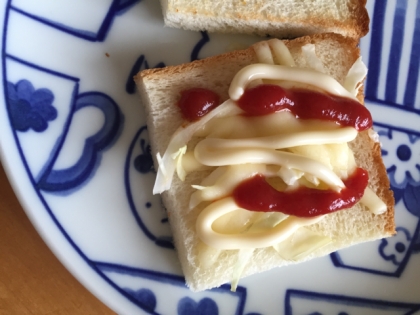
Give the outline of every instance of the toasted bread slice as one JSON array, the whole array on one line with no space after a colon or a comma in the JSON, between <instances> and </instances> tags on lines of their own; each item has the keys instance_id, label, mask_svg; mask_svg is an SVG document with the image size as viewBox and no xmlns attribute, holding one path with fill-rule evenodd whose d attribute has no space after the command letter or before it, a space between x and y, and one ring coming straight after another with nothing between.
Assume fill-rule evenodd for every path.
<instances>
[{"instance_id":1,"label":"toasted bread slice","mask_svg":"<svg viewBox=\"0 0 420 315\"><path fill-rule=\"evenodd\" d=\"M165 152L172 135L184 122L177 104L180 96L180 91L195 87L201 87L213 90L224 100L228 99L228 89L235 74L244 67L258 61L253 46L248 49L236 51L194 62L160 69L143 70L135 78L147 116L147 121L153 155ZM369 186L386 205L387 211L376 216L359 203L351 208L326 215L323 220L309 227L313 231L332 238L332 242L308 255L292 261L281 258L272 247L256 249L241 275L246 276L274 268L313 259L352 245L393 235L395 231L393 202L393 193L389 189L389 181L381 157L380 144L372 140L368 131L362 131L349 145L354 153L357 165L369 171ZM224 250L211 268L204 267L199 263L198 254L200 242L197 236L195 225L200 209L189 210L189 199L194 190L190 185L197 184L209 173L205 172L195 172L187 176L184 182L174 176L171 188L162 194L164 204L167 209L175 243L188 286L195 292L219 286L231 280L238 255L238 250ZM359 58L359 49L356 41L336 34L319 34L284 42L289 49L297 67L308 67L301 48L307 44L315 44L317 57L322 61L326 73L342 84L352 64ZM360 87L358 98L363 104L363 93ZM158 169L157 160L154 166Z\"/></svg>"},{"instance_id":2,"label":"toasted bread slice","mask_svg":"<svg viewBox=\"0 0 420 315\"><path fill-rule=\"evenodd\" d=\"M166 26L198 31L206 30L210 32L237 33L255 34L262 36L268 35L281 38L291 38L318 33L332 32L355 38L359 38L367 34L369 26L369 18L365 6L367 0L356 0L334 1L323 0L319 1L279 0L214 1L192 0L161 0L164 19Z\"/></svg>"}]
</instances>

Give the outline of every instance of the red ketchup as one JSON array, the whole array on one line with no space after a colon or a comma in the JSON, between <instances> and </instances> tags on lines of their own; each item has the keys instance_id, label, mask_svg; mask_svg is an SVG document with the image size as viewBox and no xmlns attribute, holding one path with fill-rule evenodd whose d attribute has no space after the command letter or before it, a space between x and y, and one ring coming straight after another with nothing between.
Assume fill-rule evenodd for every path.
<instances>
[{"instance_id":1,"label":"red ketchup","mask_svg":"<svg viewBox=\"0 0 420 315\"><path fill-rule=\"evenodd\" d=\"M185 90L181 92L181 98L178 103L179 108L180 107L183 117L187 120L191 122L199 120L203 116L215 108L220 104L220 99L218 95L214 92L210 90L202 88L190 88L192 89Z\"/></svg>"},{"instance_id":2,"label":"red ketchup","mask_svg":"<svg viewBox=\"0 0 420 315\"><path fill-rule=\"evenodd\" d=\"M263 84L252 88L246 89L244 93L238 101L238 106L248 114L254 116L266 115L285 109L290 110L297 118L304 119L315 119L333 121L343 126L350 126L359 131L369 129L372 125L372 120L370 112L362 105L358 102L352 99L314 91L301 89L293 89L287 90L277 85Z\"/></svg>"},{"instance_id":3,"label":"red ketchup","mask_svg":"<svg viewBox=\"0 0 420 315\"><path fill-rule=\"evenodd\" d=\"M282 192L276 190L266 181L264 176L260 175L256 175L238 185L233 192L233 196L238 206L245 209L262 212L279 212L300 217L312 217L330 213L353 206L360 200L368 183L368 173L361 168L357 168L352 175L343 181L346 187L342 189L339 193L329 189L327 190L312 189L307 187L300 187L292 191Z\"/></svg>"}]
</instances>

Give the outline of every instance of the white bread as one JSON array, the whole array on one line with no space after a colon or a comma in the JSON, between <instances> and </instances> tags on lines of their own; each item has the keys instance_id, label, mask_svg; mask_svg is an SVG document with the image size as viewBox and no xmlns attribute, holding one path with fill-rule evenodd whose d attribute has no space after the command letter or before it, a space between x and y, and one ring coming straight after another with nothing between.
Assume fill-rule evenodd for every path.
<instances>
[{"instance_id":1,"label":"white bread","mask_svg":"<svg viewBox=\"0 0 420 315\"><path fill-rule=\"evenodd\" d=\"M241 68L257 61L253 47L246 50L236 51L186 64L159 69L142 70L135 78L147 116L147 121L153 155L164 152L174 131L184 122L176 105L181 91L193 87L202 87L210 89L219 94L223 100L228 99L228 88L234 76ZM355 154L356 161L359 166L368 170L370 179L369 185L386 204L389 209L383 214L376 216L359 204L348 210L339 211L328 215L320 222L308 228L334 239L332 243L314 252L301 260L292 262L284 260L271 248L257 249L246 266L242 276L246 276L273 268L307 260L325 255L337 250L359 243L390 236L395 233L393 199L385 169L381 159L379 143L373 142L366 131L360 133L350 145ZM195 231L195 223L199 210L190 211L188 207L190 194L194 191L190 185L199 183L208 173L197 172L190 174L183 183L175 176L170 190L163 193L163 201L167 209L175 243L188 286L195 292L218 286L231 280L233 270L237 257L237 250L228 250L223 252L212 269L201 268L197 260L198 238ZM315 44L317 54L330 76L342 83L348 71L359 55L357 41L334 34L319 34L285 42L298 66L305 67L305 60L301 52L301 47L309 42ZM363 102L363 94L359 92L359 99Z\"/></svg>"},{"instance_id":2,"label":"white bread","mask_svg":"<svg viewBox=\"0 0 420 315\"><path fill-rule=\"evenodd\" d=\"M365 6L367 0L343 0L339 1L323 0L236 0L220 1L192 0L161 0L162 9L165 23L167 26L191 30L230 33L242 33L283 38L295 38L300 36L318 33L332 32L355 38L363 37L368 32L369 24L369 18Z\"/></svg>"}]
</instances>

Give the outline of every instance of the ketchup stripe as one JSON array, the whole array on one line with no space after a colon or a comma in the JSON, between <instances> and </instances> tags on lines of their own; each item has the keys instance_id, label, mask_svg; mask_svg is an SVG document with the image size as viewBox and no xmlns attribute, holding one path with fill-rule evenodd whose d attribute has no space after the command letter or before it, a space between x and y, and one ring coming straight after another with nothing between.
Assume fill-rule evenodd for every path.
<instances>
[{"instance_id":1,"label":"ketchup stripe","mask_svg":"<svg viewBox=\"0 0 420 315\"><path fill-rule=\"evenodd\" d=\"M233 196L238 206L247 210L263 212L279 212L300 217L312 217L330 213L351 207L361 199L368 184L368 172L361 168L357 168L352 175L343 181L346 187L339 192L334 191L329 189L327 190L314 189L306 187L300 187L292 191L282 192L275 189L268 183L263 175L257 175L239 184L233 192Z\"/></svg>"},{"instance_id":2,"label":"ketchup stripe","mask_svg":"<svg viewBox=\"0 0 420 315\"><path fill-rule=\"evenodd\" d=\"M255 87L247 89L238 101L238 106L248 114L254 116L266 115L283 110L290 110L297 118L304 119L316 119L336 122L342 126L354 127L358 131L366 130L372 127L372 118L370 113L367 108L356 101L351 99L314 91L298 89L293 89L287 90L277 85L266 84L262 84Z\"/></svg>"}]
</instances>

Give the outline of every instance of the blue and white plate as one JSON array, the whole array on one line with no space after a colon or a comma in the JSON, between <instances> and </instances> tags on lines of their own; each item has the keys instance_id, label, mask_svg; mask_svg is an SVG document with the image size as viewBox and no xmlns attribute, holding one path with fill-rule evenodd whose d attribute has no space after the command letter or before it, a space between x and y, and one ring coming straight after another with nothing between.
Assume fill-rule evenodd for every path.
<instances>
[{"instance_id":1,"label":"blue and white plate","mask_svg":"<svg viewBox=\"0 0 420 315\"><path fill-rule=\"evenodd\" d=\"M263 315L276 314L420 314L420 240L419 233L420 197L420 0L367 1L371 19L371 33L360 42L364 58L370 70L366 83L366 102L374 117L376 129L379 133L384 158L396 199L397 236L355 247L303 264L271 271L241 280L237 293L230 292L229 286L196 294L187 289L172 245L167 220L158 197L150 194L154 176L144 115L131 77L141 69L181 63L246 46L261 39L249 36L219 35L164 28L159 3L155 0L61 0L9 0L0 5L2 98L0 104L1 161L24 208L41 235L66 267L89 289L119 314L209 314Z\"/></svg>"}]
</instances>

